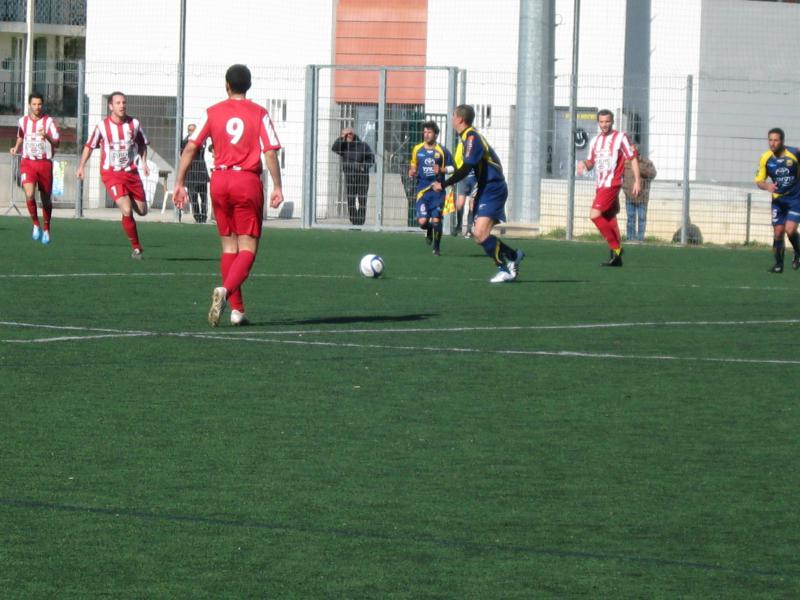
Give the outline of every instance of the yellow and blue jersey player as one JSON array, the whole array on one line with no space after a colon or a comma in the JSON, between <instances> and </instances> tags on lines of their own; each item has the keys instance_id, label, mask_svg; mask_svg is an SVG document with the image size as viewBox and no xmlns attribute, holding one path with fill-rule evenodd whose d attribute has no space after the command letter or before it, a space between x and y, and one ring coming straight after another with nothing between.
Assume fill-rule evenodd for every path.
<instances>
[{"instance_id":1,"label":"yellow and blue jersey player","mask_svg":"<svg viewBox=\"0 0 800 600\"><path fill-rule=\"evenodd\" d=\"M770 149L761 156L755 182L758 187L772 194L772 222L774 234L773 249L775 263L768 271L772 273L782 273L784 264L784 233L788 238L794 250L792 265L793 270L800 270L800 233L798 233L798 222L800 222L800 177L798 177L798 160L800 160L800 149L785 145L785 132L779 128L773 128L768 133L768 144ZM767 181L768 176L772 182Z\"/></svg>"},{"instance_id":2,"label":"yellow and blue jersey player","mask_svg":"<svg viewBox=\"0 0 800 600\"><path fill-rule=\"evenodd\" d=\"M433 245L433 254L439 256L443 227L442 220L445 197L444 191L436 191L432 189L433 182L442 180L446 172L453 172L453 162L451 153L437 142L440 127L433 121L428 121L423 124L423 141L414 146L411 155L408 175L412 178L416 177L416 185L415 189L416 199L416 215L420 228L426 231L426 242Z\"/></svg>"}]
</instances>

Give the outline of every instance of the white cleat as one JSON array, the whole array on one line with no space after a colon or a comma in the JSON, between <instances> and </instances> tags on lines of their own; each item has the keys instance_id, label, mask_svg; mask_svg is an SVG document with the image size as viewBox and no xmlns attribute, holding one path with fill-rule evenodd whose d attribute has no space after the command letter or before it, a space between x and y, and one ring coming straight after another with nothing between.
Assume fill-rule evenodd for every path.
<instances>
[{"instance_id":1,"label":"white cleat","mask_svg":"<svg viewBox=\"0 0 800 600\"><path fill-rule=\"evenodd\" d=\"M502 267L501 266L495 276L490 279L490 283L499 283L510 282L514 280L515 276L510 273L509 271Z\"/></svg>"},{"instance_id":2,"label":"white cleat","mask_svg":"<svg viewBox=\"0 0 800 600\"><path fill-rule=\"evenodd\" d=\"M235 326L246 326L250 324L244 312L239 311L235 309L231 310L230 320L231 324Z\"/></svg>"},{"instance_id":3,"label":"white cleat","mask_svg":"<svg viewBox=\"0 0 800 600\"><path fill-rule=\"evenodd\" d=\"M220 319L226 305L227 295L227 290L223 287L218 287L213 290L212 296L212 300L208 315L208 322L213 327L218 327Z\"/></svg>"},{"instance_id":4,"label":"white cleat","mask_svg":"<svg viewBox=\"0 0 800 600\"><path fill-rule=\"evenodd\" d=\"M41 229L38 225L34 225L33 227L32 234L32 239L37 242L40 238L41 234Z\"/></svg>"},{"instance_id":5,"label":"white cleat","mask_svg":"<svg viewBox=\"0 0 800 600\"><path fill-rule=\"evenodd\" d=\"M42 244L47 245L50 243L50 235L49 231L45 230L44 229L41 236L41 240Z\"/></svg>"},{"instance_id":6,"label":"white cleat","mask_svg":"<svg viewBox=\"0 0 800 600\"><path fill-rule=\"evenodd\" d=\"M515 281L517 277L519 272L519 266L522 261L525 257L524 251L520 249L516 249L516 259L513 261L509 261L506 266L508 270L512 275Z\"/></svg>"},{"instance_id":7,"label":"white cleat","mask_svg":"<svg viewBox=\"0 0 800 600\"><path fill-rule=\"evenodd\" d=\"M142 260L142 250L137 248L132 251L131 255L131 259L136 260Z\"/></svg>"}]
</instances>

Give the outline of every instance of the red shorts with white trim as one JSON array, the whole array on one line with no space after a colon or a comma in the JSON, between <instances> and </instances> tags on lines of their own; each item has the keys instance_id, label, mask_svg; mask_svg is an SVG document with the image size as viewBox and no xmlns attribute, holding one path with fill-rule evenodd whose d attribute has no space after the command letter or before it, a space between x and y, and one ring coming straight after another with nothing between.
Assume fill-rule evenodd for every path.
<instances>
[{"instance_id":1,"label":"red shorts with white trim","mask_svg":"<svg viewBox=\"0 0 800 600\"><path fill-rule=\"evenodd\" d=\"M101 177L102 181L111 197L116 202L121 198L125 196L129 196L134 200L145 202L146 198L144 188L140 177L137 171L130 172L126 171L101 171Z\"/></svg>"},{"instance_id":2,"label":"red shorts with white trim","mask_svg":"<svg viewBox=\"0 0 800 600\"><path fill-rule=\"evenodd\" d=\"M220 236L241 235L248 235L256 238L260 238L262 227L264 204L264 193L260 175L251 171L227 170L214 170L211 177L210 188L215 219Z\"/></svg>"},{"instance_id":3,"label":"red shorts with white trim","mask_svg":"<svg viewBox=\"0 0 800 600\"><path fill-rule=\"evenodd\" d=\"M597 188L595 197L592 208L600 211L604 216L609 217L615 216L620 211L619 198L620 186L607 187Z\"/></svg>"},{"instance_id":4,"label":"red shorts with white trim","mask_svg":"<svg viewBox=\"0 0 800 600\"><path fill-rule=\"evenodd\" d=\"M23 185L28 184L38 184L39 192L49 196L52 191L53 178L52 171L52 161L47 159L37 160L22 158L20 164L20 180Z\"/></svg>"}]
</instances>

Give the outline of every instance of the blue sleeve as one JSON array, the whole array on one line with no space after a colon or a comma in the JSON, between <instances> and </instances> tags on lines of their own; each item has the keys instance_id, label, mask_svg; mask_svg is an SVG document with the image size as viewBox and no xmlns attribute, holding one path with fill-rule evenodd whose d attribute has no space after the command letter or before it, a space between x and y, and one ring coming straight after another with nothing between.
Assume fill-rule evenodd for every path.
<instances>
[{"instance_id":1,"label":"blue sleeve","mask_svg":"<svg viewBox=\"0 0 800 600\"><path fill-rule=\"evenodd\" d=\"M469 132L464 142L464 147L463 158L464 164L474 167L480 162L483 157L484 151L483 145L478 135L473 132Z\"/></svg>"}]
</instances>

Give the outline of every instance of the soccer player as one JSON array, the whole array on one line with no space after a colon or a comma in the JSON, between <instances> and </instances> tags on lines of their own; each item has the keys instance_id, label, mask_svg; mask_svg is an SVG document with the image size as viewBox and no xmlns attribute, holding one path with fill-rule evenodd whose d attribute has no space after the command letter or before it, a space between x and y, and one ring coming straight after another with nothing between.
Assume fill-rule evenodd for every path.
<instances>
[{"instance_id":1,"label":"soccer player","mask_svg":"<svg viewBox=\"0 0 800 600\"><path fill-rule=\"evenodd\" d=\"M490 233L494 225L506 219L504 208L508 195L508 190L501 164L495 152L482 135L472 127L475 115L474 107L467 105L458 105L452 116L452 123L464 146L463 153L463 164L454 170L452 175L443 182L434 182L431 188L438 191L465 179L473 169L477 182L475 217L473 229L473 239L497 265L498 271L490 280L491 284L514 281L518 275L519 266L525 255L521 249L514 250Z\"/></svg>"},{"instance_id":2,"label":"soccer player","mask_svg":"<svg viewBox=\"0 0 800 600\"><path fill-rule=\"evenodd\" d=\"M408 175L411 179L416 176L416 214L420 228L426 231L426 242L433 245L433 254L439 256L443 228L442 215L445 198L444 190L436 191L432 189L432 184L443 177L445 172L453 173L453 162L451 153L437 142L439 127L433 120L423 123L423 142L418 143L412 150Z\"/></svg>"},{"instance_id":3,"label":"soccer player","mask_svg":"<svg viewBox=\"0 0 800 600\"><path fill-rule=\"evenodd\" d=\"M96 125L83 150L76 174L79 179L83 180L85 175L85 166L95 148L101 147L101 178L108 192L122 213L122 226L132 246L131 259L142 260L142 249L133 212L143 217L148 211L144 189L137 166L135 157L139 156L144 176L149 176L149 169L147 165L147 147L149 143L139 121L127 114L126 97L122 92L116 91L109 96L108 107L110 114Z\"/></svg>"},{"instance_id":4,"label":"soccer player","mask_svg":"<svg viewBox=\"0 0 800 600\"><path fill-rule=\"evenodd\" d=\"M798 160L800 160L800 148L784 146L785 134L781 128L773 128L768 133L768 144L770 149L761 156L755 182L758 187L772 194L772 222L774 235L773 248L775 263L768 271L772 273L782 273L784 264L785 233L794 249L794 257L792 261L792 269L796 270L800 269L800 235L798 231L798 222L800 222L800 178L798 178ZM772 182L766 182L768 175Z\"/></svg>"},{"instance_id":5,"label":"soccer player","mask_svg":"<svg viewBox=\"0 0 800 600\"><path fill-rule=\"evenodd\" d=\"M625 166L625 161L629 159L634 180L630 195L635 198L639 195L641 188L641 178L637 151L626 134L613 129L614 119L613 113L607 109L602 109L597 114L597 121L600 132L590 143L590 150L588 159L578 162L577 169L578 174L582 175L596 166L596 192L589 217L606 240L610 249L610 259L600 264L609 267L623 267L622 257L621 236L616 216L620 211L619 197Z\"/></svg>"},{"instance_id":6,"label":"soccer player","mask_svg":"<svg viewBox=\"0 0 800 600\"><path fill-rule=\"evenodd\" d=\"M251 86L251 72L246 66L237 64L230 66L225 75L225 88L229 98L210 107L189 140L181 156L174 193L175 205L181 207L187 202L185 179L196 151L210 136L214 150L214 167L211 178L212 205L222 246L221 261L222 286L213 289L208 319L210 325L216 328L228 301L231 306L231 324L247 325L241 287L248 277L256 256L262 229L264 198L261 176L263 155L273 183L269 206L276 208L283 202L281 174L276 152L281 147L267 110L246 98L246 94Z\"/></svg>"},{"instance_id":7,"label":"soccer player","mask_svg":"<svg viewBox=\"0 0 800 600\"><path fill-rule=\"evenodd\" d=\"M37 92L32 92L28 99L28 115L20 118L18 122L16 145L9 150L12 155L18 155L21 149L20 176L25 194L27 207L33 224L32 239L36 241L40 239L45 245L50 243L50 224L52 212L52 204L51 197L53 180L52 169L52 158L60 140L60 134L56 125L52 118L43 113L43 96ZM40 226L35 198L35 190L37 185L42 205L42 221Z\"/></svg>"}]
</instances>

